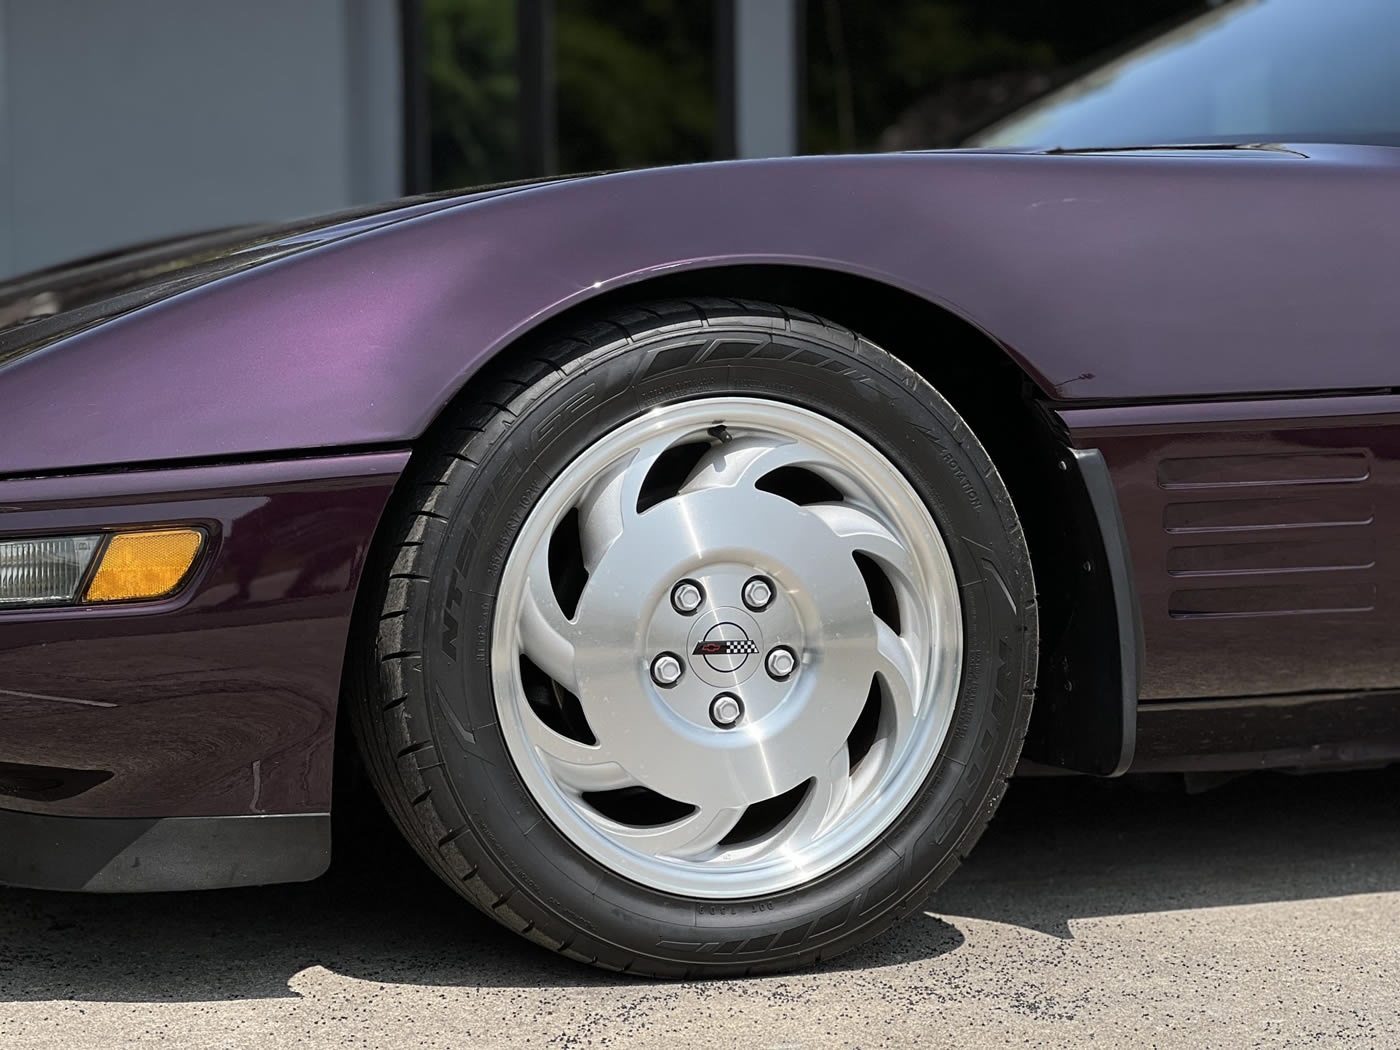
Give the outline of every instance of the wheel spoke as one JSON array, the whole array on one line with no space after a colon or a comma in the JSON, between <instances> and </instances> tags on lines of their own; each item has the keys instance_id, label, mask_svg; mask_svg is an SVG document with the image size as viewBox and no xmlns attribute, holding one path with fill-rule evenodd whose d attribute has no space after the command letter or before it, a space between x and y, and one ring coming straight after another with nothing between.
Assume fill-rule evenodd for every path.
<instances>
[{"instance_id":1,"label":"wheel spoke","mask_svg":"<svg viewBox=\"0 0 1400 1050\"><path fill-rule=\"evenodd\" d=\"M604 554L622 534L626 520L625 503L632 458L619 464L596 481L579 504L579 520L580 542L585 570L591 575ZM636 507L635 493L630 505Z\"/></svg>"},{"instance_id":2,"label":"wheel spoke","mask_svg":"<svg viewBox=\"0 0 1400 1050\"><path fill-rule=\"evenodd\" d=\"M919 675L908 647L902 638L882 621L877 621L877 655L875 671L879 676L885 688L885 694L892 703L899 732L907 732L918 712Z\"/></svg>"},{"instance_id":3,"label":"wheel spoke","mask_svg":"<svg viewBox=\"0 0 1400 1050\"><path fill-rule=\"evenodd\" d=\"M741 437L716 445L701 458L680 492L684 494L709 489L753 485L767 474L784 466L813 465L827 462L827 458L799 441L785 441L768 437Z\"/></svg>"},{"instance_id":4,"label":"wheel spoke","mask_svg":"<svg viewBox=\"0 0 1400 1050\"><path fill-rule=\"evenodd\" d=\"M636 515L641 488L649 472L659 456L677 442L673 435L647 441L598 476L581 498L579 504L580 541L585 569L591 574L606 553L622 535L628 524Z\"/></svg>"},{"instance_id":5,"label":"wheel spoke","mask_svg":"<svg viewBox=\"0 0 1400 1050\"><path fill-rule=\"evenodd\" d=\"M610 790L637 784L636 779L614 760L610 752L603 745L588 745L564 736L551 729L537 718L526 718L525 731L530 742L546 763L558 781L577 792Z\"/></svg>"},{"instance_id":6,"label":"wheel spoke","mask_svg":"<svg viewBox=\"0 0 1400 1050\"><path fill-rule=\"evenodd\" d=\"M654 827L633 827L608 822L607 829L609 834L636 849L654 856L695 857L712 849L732 830L744 813L744 807L700 807L693 813L677 821Z\"/></svg>"},{"instance_id":7,"label":"wheel spoke","mask_svg":"<svg viewBox=\"0 0 1400 1050\"><path fill-rule=\"evenodd\" d=\"M888 528L867 511L848 503L809 504L804 510L818 517L855 552L866 554L903 579L906 588L917 589L918 576L911 553Z\"/></svg>"},{"instance_id":8,"label":"wheel spoke","mask_svg":"<svg viewBox=\"0 0 1400 1050\"><path fill-rule=\"evenodd\" d=\"M850 794L851 781L848 749L844 741L827 763L825 770L817 775L800 807L766 846L769 850L787 845L798 848L814 839L840 817Z\"/></svg>"},{"instance_id":9,"label":"wheel spoke","mask_svg":"<svg viewBox=\"0 0 1400 1050\"><path fill-rule=\"evenodd\" d=\"M579 690L575 665L574 625L564 613L554 593L549 574L548 551L546 546L531 560L520 617L520 646L525 655L554 681L576 695Z\"/></svg>"}]
</instances>

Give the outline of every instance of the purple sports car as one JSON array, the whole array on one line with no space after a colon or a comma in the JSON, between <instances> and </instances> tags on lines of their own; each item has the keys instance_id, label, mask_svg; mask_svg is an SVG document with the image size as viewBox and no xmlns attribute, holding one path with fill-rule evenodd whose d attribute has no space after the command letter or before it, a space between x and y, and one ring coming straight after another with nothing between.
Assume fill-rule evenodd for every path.
<instances>
[{"instance_id":1,"label":"purple sports car","mask_svg":"<svg viewBox=\"0 0 1400 1050\"><path fill-rule=\"evenodd\" d=\"M407 201L292 228L229 231L66 267L0 286L0 883L104 891L174 890L312 879L328 865L332 781L362 762L402 834L460 895L534 942L599 966L655 975L747 974L804 964L857 945L914 908L974 847L1014 771L1200 771L1384 762L1400 757L1400 312L1400 151L1379 146L1273 145L1085 152L999 150L727 163L577 178Z\"/></svg>"}]
</instances>

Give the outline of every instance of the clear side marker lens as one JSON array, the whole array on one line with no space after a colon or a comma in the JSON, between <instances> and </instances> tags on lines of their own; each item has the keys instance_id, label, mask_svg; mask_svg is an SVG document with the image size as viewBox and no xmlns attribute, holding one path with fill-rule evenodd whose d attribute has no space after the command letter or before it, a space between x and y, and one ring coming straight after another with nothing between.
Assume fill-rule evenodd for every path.
<instances>
[{"instance_id":1,"label":"clear side marker lens","mask_svg":"<svg viewBox=\"0 0 1400 1050\"><path fill-rule=\"evenodd\" d=\"M27 538L0 541L0 606L63 603L71 602L101 541L101 535L79 535Z\"/></svg>"}]
</instances>

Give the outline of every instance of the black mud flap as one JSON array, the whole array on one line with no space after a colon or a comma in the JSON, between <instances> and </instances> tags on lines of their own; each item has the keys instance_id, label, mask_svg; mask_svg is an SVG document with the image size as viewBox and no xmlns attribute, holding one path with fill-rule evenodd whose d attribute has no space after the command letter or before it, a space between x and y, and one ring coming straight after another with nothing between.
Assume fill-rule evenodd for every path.
<instances>
[{"instance_id":1,"label":"black mud flap","mask_svg":"<svg viewBox=\"0 0 1400 1050\"><path fill-rule=\"evenodd\" d=\"M1041 603L1059 603L1060 632L1044 641L1035 705L1022 756L1034 763L1102 776L1117 776L1127 770L1134 756L1138 696L1143 653L1141 614L1126 536L1116 493L1103 456L1098 450L1063 448L1056 466L1053 496L1061 551L1075 551L1074 562L1041 582Z\"/></svg>"}]
</instances>

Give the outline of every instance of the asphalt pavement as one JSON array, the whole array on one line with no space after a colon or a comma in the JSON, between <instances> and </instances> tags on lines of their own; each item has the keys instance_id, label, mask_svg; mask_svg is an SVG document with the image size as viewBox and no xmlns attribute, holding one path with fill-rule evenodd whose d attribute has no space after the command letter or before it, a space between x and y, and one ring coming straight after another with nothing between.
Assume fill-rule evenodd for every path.
<instances>
[{"instance_id":1,"label":"asphalt pavement","mask_svg":"<svg viewBox=\"0 0 1400 1050\"><path fill-rule=\"evenodd\" d=\"M515 939L437 885L374 819L339 827L336 865L326 879L300 886L149 897L89 897L0 889L0 1049L66 1050L173 1047L537 1047L784 1048L851 1047L1400 1047L1400 774L1399 770L1304 776L1257 774L1195 796L1153 785L1069 779L1018 781L972 859L926 907L881 940L812 971L776 978L691 984L628 979L589 970Z\"/></svg>"}]
</instances>

